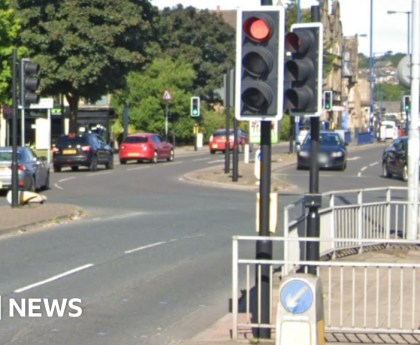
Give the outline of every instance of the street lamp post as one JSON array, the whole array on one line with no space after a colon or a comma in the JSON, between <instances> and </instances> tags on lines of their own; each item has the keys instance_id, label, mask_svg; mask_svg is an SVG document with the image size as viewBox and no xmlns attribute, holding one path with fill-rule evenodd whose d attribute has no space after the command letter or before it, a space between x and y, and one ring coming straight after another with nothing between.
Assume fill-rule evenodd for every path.
<instances>
[{"instance_id":1,"label":"street lamp post","mask_svg":"<svg viewBox=\"0 0 420 345\"><path fill-rule=\"evenodd\" d=\"M370 127L372 126L374 114L374 97L373 99L374 91L374 87L373 66L373 61L374 57L373 52L373 0L371 0L370 5L370 116L369 121Z\"/></svg>"},{"instance_id":2,"label":"street lamp post","mask_svg":"<svg viewBox=\"0 0 420 345\"><path fill-rule=\"evenodd\" d=\"M410 11L387 11L388 14L399 14L397 13L407 14L407 55L410 55L410 15L413 13Z\"/></svg>"}]
</instances>

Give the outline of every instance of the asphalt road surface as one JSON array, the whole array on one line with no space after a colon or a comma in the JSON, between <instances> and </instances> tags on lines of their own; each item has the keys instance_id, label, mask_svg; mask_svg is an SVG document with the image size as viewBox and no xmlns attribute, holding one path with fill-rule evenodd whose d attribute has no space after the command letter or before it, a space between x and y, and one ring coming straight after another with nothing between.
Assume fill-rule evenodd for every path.
<instances>
[{"instance_id":1,"label":"asphalt road surface","mask_svg":"<svg viewBox=\"0 0 420 345\"><path fill-rule=\"evenodd\" d=\"M116 165L113 171L103 170L94 173L84 170L52 174L51 181L53 188L45 193L50 202L71 203L83 207L90 216L83 220L28 234L4 238L0 242L0 293L3 297L0 336L3 344L42 345L119 344L175 344L182 339L188 339L206 328L229 311L231 292L231 239L233 235L255 235L255 192L214 188L187 183L181 179L186 172L223 163L223 155L212 156L206 151L179 157L173 163ZM404 184L400 179L382 179L380 164L372 164L380 160L384 145L360 150L349 155L348 169L344 172L321 171L320 176L321 191ZM70 317L72 310L67 308L63 317L47 317L45 307L40 308L41 317L10 317L9 308L10 299L20 302L31 297L52 302L56 299L61 303L66 299L80 299L81 317ZM299 193L281 195L281 207L298 199L307 189L309 173L290 166L277 170L273 176L301 186ZM250 245L242 250L254 253L255 247Z\"/></svg>"}]
</instances>

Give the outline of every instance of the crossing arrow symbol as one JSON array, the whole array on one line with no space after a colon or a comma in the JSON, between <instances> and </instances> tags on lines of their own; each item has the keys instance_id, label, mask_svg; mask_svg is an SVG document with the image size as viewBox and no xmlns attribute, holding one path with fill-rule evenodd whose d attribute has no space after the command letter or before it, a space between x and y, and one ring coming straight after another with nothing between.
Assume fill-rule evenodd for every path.
<instances>
[{"instance_id":1,"label":"crossing arrow symbol","mask_svg":"<svg viewBox=\"0 0 420 345\"><path fill-rule=\"evenodd\" d=\"M167 90L165 90L165 91L162 98L163 101L172 101L172 97L169 91Z\"/></svg>"}]
</instances>

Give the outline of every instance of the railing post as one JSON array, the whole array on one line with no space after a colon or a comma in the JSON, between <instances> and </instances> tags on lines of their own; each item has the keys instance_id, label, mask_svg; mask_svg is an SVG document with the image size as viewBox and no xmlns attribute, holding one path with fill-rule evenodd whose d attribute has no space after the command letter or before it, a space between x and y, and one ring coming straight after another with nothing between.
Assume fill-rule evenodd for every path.
<instances>
[{"instance_id":1,"label":"railing post","mask_svg":"<svg viewBox=\"0 0 420 345\"><path fill-rule=\"evenodd\" d=\"M238 239L234 235L232 245L232 318L233 322L232 333L232 339L237 341L238 314L238 284L239 286L238 279Z\"/></svg>"},{"instance_id":2,"label":"railing post","mask_svg":"<svg viewBox=\"0 0 420 345\"><path fill-rule=\"evenodd\" d=\"M284 271L281 276L285 276L287 275L289 271L289 267L288 263L289 259L289 241L284 241L284 261L285 259ZM288 207L284 207L284 237L289 237L289 216Z\"/></svg>"},{"instance_id":3,"label":"railing post","mask_svg":"<svg viewBox=\"0 0 420 345\"><path fill-rule=\"evenodd\" d=\"M359 208L358 217L358 237L359 239L363 239L363 212L364 214L363 205L363 192L364 191L360 190L357 195L357 200ZM359 250L359 254L362 254L363 250L363 246L361 242L359 242L360 247Z\"/></svg>"},{"instance_id":4,"label":"railing post","mask_svg":"<svg viewBox=\"0 0 420 345\"><path fill-rule=\"evenodd\" d=\"M384 238L389 239L390 239L390 231L391 213L391 202L392 198L391 193L391 188L388 188L386 194L386 203L387 201L386 208L386 220L385 229L386 233Z\"/></svg>"},{"instance_id":5,"label":"railing post","mask_svg":"<svg viewBox=\"0 0 420 345\"><path fill-rule=\"evenodd\" d=\"M331 220L331 226L333 237L334 238L338 237L337 236L335 225L336 224L335 217L336 216L335 209L335 195L333 192L330 196L329 205L332 211L330 212L332 213ZM335 241L333 241L333 255L332 259L335 260L336 258L336 254L337 242Z\"/></svg>"}]
</instances>

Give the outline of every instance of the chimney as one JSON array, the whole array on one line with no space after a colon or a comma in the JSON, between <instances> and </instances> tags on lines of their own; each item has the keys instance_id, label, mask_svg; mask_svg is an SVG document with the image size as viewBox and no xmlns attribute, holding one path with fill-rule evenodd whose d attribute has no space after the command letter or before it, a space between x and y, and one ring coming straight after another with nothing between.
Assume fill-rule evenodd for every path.
<instances>
[{"instance_id":1,"label":"chimney","mask_svg":"<svg viewBox=\"0 0 420 345\"><path fill-rule=\"evenodd\" d=\"M217 13L220 13L221 11L220 5L218 5L217 8Z\"/></svg>"}]
</instances>

